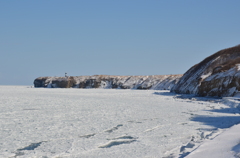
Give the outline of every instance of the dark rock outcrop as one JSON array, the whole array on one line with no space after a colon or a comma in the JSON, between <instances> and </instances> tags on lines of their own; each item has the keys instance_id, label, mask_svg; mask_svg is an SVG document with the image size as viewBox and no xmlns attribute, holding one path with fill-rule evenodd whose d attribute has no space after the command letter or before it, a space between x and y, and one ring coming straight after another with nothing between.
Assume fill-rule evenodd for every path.
<instances>
[{"instance_id":1,"label":"dark rock outcrop","mask_svg":"<svg viewBox=\"0 0 240 158\"><path fill-rule=\"evenodd\" d=\"M95 75L93 76L82 76L60 77L40 77L35 79L34 82L34 86L37 87L59 88L109 88L130 89L155 89L168 90L172 88L178 81L179 79L182 75L165 75L143 76L117 76L99 75Z\"/></svg>"},{"instance_id":2,"label":"dark rock outcrop","mask_svg":"<svg viewBox=\"0 0 240 158\"><path fill-rule=\"evenodd\" d=\"M40 77L34 80L34 86L37 87L46 87L47 85L45 83L48 78L49 77Z\"/></svg>"},{"instance_id":3,"label":"dark rock outcrop","mask_svg":"<svg viewBox=\"0 0 240 158\"><path fill-rule=\"evenodd\" d=\"M51 86L52 85L56 86L54 87L65 88L70 88L76 86L76 82L73 77L66 77L56 80L52 80Z\"/></svg>"},{"instance_id":4,"label":"dark rock outcrop","mask_svg":"<svg viewBox=\"0 0 240 158\"><path fill-rule=\"evenodd\" d=\"M171 90L172 92L190 94L196 94L202 96L216 96L220 97L233 96L237 94L240 89L240 45L222 50L208 57L198 64L195 65L188 70L179 81Z\"/></svg>"}]
</instances>

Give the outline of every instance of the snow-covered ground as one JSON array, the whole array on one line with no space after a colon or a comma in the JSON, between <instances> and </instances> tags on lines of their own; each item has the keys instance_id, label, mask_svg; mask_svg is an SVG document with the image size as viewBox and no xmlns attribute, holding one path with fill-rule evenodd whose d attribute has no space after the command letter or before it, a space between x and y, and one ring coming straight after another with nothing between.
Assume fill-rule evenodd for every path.
<instances>
[{"instance_id":1,"label":"snow-covered ground","mask_svg":"<svg viewBox=\"0 0 240 158\"><path fill-rule=\"evenodd\" d=\"M236 125L225 131L214 139L212 140L208 140L205 142L198 148L193 152L188 155L187 158L239 158L240 156L240 135L239 133L240 129L240 125Z\"/></svg>"},{"instance_id":2,"label":"snow-covered ground","mask_svg":"<svg viewBox=\"0 0 240 158\"><path fill-rule=\"evenodd\" d=\"M191 153L186 157L189 158L236 158L240 158L240 133L239 135L240 128L240 124L236 125L235 125L219 134L218 136L213 139L207 140L204 142L197 148ZM227 98L223 98L222 102L226 104L233 109L224 112L237 112L240 107L240 98L229 97Z\"/></svg>"},{"instance_id":3,"label":"snow-covered ground","mask_svg":"<svg viewBox=\"0 0 240 158\"><path fill-rule=\"evenodd\" d=\"M131 158L154 157L158 158L165 157L171 158L176 157L194 156L202 151L207 156L205 151L212 147L211 142L215 148L224 141L213 143L222 137L233 138L234 142L229 140L228 147L221 149L227 151L232 150L229 155L237 156L240 137L236 135L238 126L232 126L240 122L238 103L236 100L226 99L200 98L187 95L177 95L173 94L168 91L144 90L97 89L65 89L33 88L25 86L0 86L0 157L15 157L19 158L32 157L49 158L53 157L58 158L83 158L87 157L92 158L118 158L127 157Z\"/></svg>"}]
</instances>

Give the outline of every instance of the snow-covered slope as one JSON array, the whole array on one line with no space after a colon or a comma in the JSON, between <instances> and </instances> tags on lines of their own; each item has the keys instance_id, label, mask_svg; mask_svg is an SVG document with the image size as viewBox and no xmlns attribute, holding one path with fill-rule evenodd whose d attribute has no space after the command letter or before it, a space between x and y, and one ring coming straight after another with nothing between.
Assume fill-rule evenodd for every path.
<instances>
[{"instance_id":1,"label":"snow-covered slope","mask_svg":"<svg viewBox=\"0 0 240 158\"><path fill-rule=\"evenodd\" d=\"M168 90L172 88L178 81L179 79L182 75L165 75L143 76L117 76L99 75L95 75L93 76L82 76L60 77L40 77L34 80L34 86L37 87L61 88L71 88L69 87L76 88L106 88L133 89L153 89Z\"/></svg>"},{"instance_id":2,"label":"snow-covered slope","mask_svg":"<svg viewBox=\"0 0 240 158\"><path fill-rule=\"evenodd\" d=\"M240 89L240 50L240 45L222 50L208 57L198 64L195 65L188 70L179 81L172 89L171 91L176 93L197 94L203 96L218 96L222 97L227 96L233 96L237 94Z\"/></svg>"}]
</instances>

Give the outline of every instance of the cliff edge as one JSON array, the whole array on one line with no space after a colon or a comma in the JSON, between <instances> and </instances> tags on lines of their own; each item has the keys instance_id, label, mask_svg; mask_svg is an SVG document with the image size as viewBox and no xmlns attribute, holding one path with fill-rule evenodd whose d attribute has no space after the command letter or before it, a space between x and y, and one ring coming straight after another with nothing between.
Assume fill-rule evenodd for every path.
<instances>
[{"instance_id":1,"label":"cliff edge","mask_svg":"<svg viewBox=\"0 0 240 158\"><path fill-rule=\"evenodd\" d=\"M81 76L59 77L40 77L35 79L34 82L34 86L37 87L59 88L105 88L132 89L150 89L169 90L177 83L182 75L164 75L142 76L121 76L99 75L95 75L93 76Z\"/></svg>"},{"instance_id":2,"label":"cliff edge","mask_svg":"<svg viewBox=\"0 0 240 158\"><path fill-rule=\"evenodd\" d=\"M221 50L210 56L205 59L199 63L190 68L183 76L176 85L172 87L171 91L176 93L195 94L202 96L207 96L228 97L238 95L240 88L240 45L237 46Z\"/></svg>"}]
</instances>

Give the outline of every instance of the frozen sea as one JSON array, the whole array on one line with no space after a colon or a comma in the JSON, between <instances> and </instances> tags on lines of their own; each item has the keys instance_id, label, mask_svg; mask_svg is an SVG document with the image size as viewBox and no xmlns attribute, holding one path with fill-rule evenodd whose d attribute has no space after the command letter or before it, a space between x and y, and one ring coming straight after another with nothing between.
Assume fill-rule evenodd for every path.
<instances>
[{"instance_id":1,"label":"frozen sea","mask_svg":"<svg viewBox=\"0 0 240 158\"><path fill-rule=\"evenodd\" d=\"M204 143L211 140L225 131L230 127L240 122L239 113L239 109L230 107L223 99L194 97L190 95L179 95L173 94L168 91L146 90L97 89L70 89L32 88L29 86L0 86L0 158L31 158L35 157L40 158L149 158L164 158L184 157Z\"/></svg>"}]
</instances>

